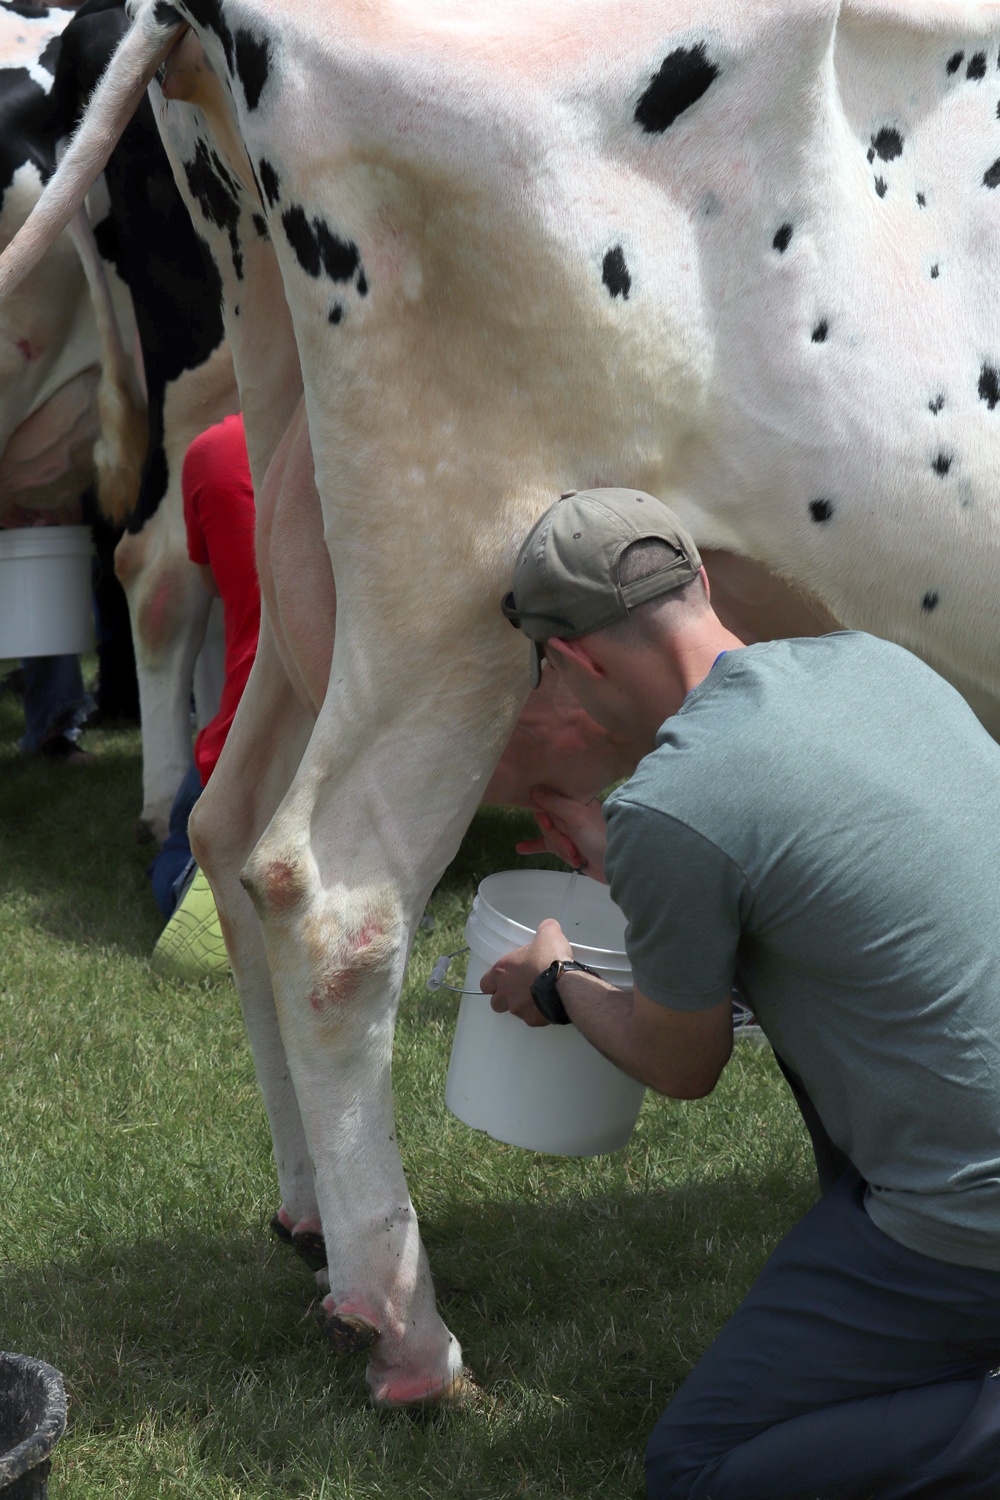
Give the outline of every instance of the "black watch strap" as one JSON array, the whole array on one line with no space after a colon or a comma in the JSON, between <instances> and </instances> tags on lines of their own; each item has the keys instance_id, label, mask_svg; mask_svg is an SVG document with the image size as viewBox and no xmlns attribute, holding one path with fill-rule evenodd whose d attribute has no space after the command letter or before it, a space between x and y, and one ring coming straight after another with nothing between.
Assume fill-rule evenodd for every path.
<instances>
[{"instance_id":1,"label":"black watch strap","mask_svg":"<svg viewBox=\"0 0 1000 1500\"><path fill-rule=\"evenodd\" d=\"M552 1024L561 1025L571 1024L570 1018L557 989L558 979L567 971L577 970L596 976L596 971L577 961L556 960L541 973L530 987L530 992L538 1009L546 1020Z\"/></svg>"}]
</instances>

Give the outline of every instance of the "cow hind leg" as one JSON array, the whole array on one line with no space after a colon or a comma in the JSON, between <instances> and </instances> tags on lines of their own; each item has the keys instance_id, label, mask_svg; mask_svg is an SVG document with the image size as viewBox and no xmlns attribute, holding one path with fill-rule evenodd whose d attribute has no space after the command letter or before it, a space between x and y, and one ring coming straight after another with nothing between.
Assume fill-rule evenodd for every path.
<instances>
[{"instance_id":1,"label":"cow hind leg","mask_svg":"<svg viewBox=\"0 0 1000 1500\"><path fill-rule=\"evenodd\" d=\"M220 760L192 814L189 827L193 852L211 885L240 998L256 1070L268 1115L282 1204L273 1224L282 1238L287 1237L310 1264L321 1264L317 1244L320 1228L312 1168L276 1014L267 957L259 922L239 878L244 864L287 789L310 735L315 715L296 698L282 666L266 618L262 620L257 657ZM281 737L272 735L275 723L282 724Z\"/></svg>"},{"instance_id":2,"label":"cow hind leg","mask_svg":"<svg viewBox=\"0 0 1000 1500\"><path fill-rule=\"evenodd\" d=\"M405 1181L394 1124L391 1071L395 1019L410 943L426 899L457 847L519 708L525 666L519 653L515 666L488 664L465 701L454 691L442 712L432 680L415 683L389 707L371 687L362 699L357 683L330 692L293 785L242 873L263 928L280 1027L311 1154L327 1250L330 1291L324 1303L330 1339L338 1349L369 1347L368 1383L375 1400L390 1404L451 1399L466 1389L460 1346L437 1314L430 1271ZM369 710L364 732L356 729L358 701Z\"/></svg>"}]
</instances>

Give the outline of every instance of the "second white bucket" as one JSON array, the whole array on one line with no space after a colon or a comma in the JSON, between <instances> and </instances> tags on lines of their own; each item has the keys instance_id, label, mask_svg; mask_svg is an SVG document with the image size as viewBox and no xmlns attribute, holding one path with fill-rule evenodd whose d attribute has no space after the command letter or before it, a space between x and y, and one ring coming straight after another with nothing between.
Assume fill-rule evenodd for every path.
<instances>
[{"instance_id":1,"label":"second white bucket","mask_svg":"<svg viewBox=\"0 0 1000 1500\"><path fill-rule=\"evenodd\" d=\"M492 1011L489 996L466 993L460 1005L445 1091L446 1106L463 1122L509 1144L551 1154L594 1155L621 1149L631 1137L645 1091L644 1086L615 1067L572 1026L529 1027L512 1015ZM556 917L570 941L576 958L622 989L631 987L631 974L624 948L625 919L605 887L589 879L546 869L497 873L482 881L464 932L471 953L462 989L476 992L481 976L508 952L529 942L544 917Z\"/></svg>"},{"instance_id":2,"label":"second white bucket","mask_svg":"<svg viewBox=\"0 0 1000 1500\"><path fill-rule=\"evenodd\" d=\"M32 657L81 653L93 648L94 636L91 585L91 538L88 526L44 526L0 530L0 658Z\"/></svg>"}]
</instances>

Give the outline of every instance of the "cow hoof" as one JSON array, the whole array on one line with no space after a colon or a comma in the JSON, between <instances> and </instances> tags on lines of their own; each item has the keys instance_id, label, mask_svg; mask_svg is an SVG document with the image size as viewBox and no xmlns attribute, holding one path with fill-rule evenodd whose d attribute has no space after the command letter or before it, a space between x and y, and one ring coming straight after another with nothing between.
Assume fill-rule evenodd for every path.
<instances>
[{"instance_id":1,"label":"cow hoof","mask_svg":"<svg viewBox=\"0 0 1000 1500\"><path fill-rule=\"evenodd\" d=\"M275 1213L269 1224L269 1228L279 1240L288 1245L292 1245L292 1231L290 1227L284 1223L280 1217L279 1213Z\"/></svg>"},{"instance_id":2,"label":"cow hoof","mask_svg":"<svg viewBox=\"0 0 1000 1500\"><path fill-rule=\"evenodd\" d=\"M291 1234L290 1242L294 1250L305 1262L311 1271L318 1272L327 1266L328 1260L324 1237L320 1233L311 1230Z\"/></svg>"},{"instance_id":3,"label":"cow hoof","mask_svg":"<svg viewBox=\"0 0 1000 1500\"><path fill-rule=\"evenodd\" d=\"M142 845L156 841L156 834L151 824L146 819L139 817L134 824L134 839L137 844Z\"/></svg>"},{"instance_id":4,"label":"cow hoof","mask_svg":"<svg viewBox=\"0 0 1000 1500\"><path fill-rule=\"evenodd\" d=\"M426 1408L472 1400L482 1400L483 1390L463 1371L458 1371L439 1385L429 1388L406 1381L390 1379L377 1386L369 1377L372 1399L380 1406L391 1407Z\"/></svg>"},{"instance_id":5,"label":"cow hoof","mask_svg":"<svg viewBox=\"0 0 1000 1500\"><path fill-rule=\"evenodd\" d=\"M325 1314L324 1332L327 1339L336 1354L341 1355L356 1354L370 1347L379 1336L379 1329L359 1314Z\"/></svg>"}]
</instances>

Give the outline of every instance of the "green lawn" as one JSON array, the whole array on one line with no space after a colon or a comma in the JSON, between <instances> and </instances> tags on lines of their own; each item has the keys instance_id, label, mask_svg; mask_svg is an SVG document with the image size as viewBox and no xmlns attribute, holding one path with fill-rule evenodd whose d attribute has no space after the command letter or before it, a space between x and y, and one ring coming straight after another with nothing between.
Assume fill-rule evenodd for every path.
<instances>
[{"instance_id":1,"label":"green lawn","mask_svg":"<svg viewBox=\"0 0 1000 1500\"><path fill-rule=\"evenodd\" d=\"M42 1356L63 1370L70 1398L70 1425L57 1450L51 1497L314 1497L319 1500L641 1496L643 1439L669 1396L743 1293L776 1241L816 1196L806 1134L768 1051L741 1047L711 1099L689 1105L648 1097L630 1147L611 1157L579 1160L539 1156L498 1144L458 1123L444 1108L443 1089L457 1000L424 988L434 958L456 948L479 879L519 863L512 846L527 825L520 815L483 811L431 903L436 929L418 934L397 1031L395 1071L399 1139L444 1313L482 1390L478 1400L427 1416L376 1412L366 1401L362 1359L337 1361L321 1339L317 1291L309 1272L266 1229L277 1200L266 1125L232 984L188 988L154 979L146 963L160 925L144 872L151 853L132 841L141 795L139 733L90 733L91 765L48 765L19 758L20 706L8 696L0 704L0 1348Z\"/></svg>"}]
</instances>

